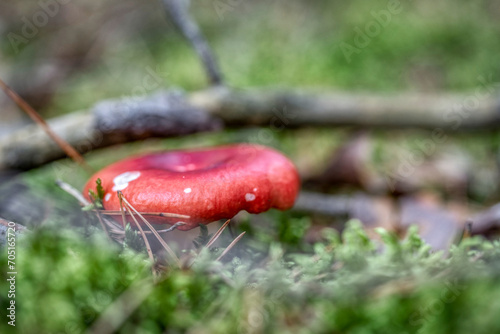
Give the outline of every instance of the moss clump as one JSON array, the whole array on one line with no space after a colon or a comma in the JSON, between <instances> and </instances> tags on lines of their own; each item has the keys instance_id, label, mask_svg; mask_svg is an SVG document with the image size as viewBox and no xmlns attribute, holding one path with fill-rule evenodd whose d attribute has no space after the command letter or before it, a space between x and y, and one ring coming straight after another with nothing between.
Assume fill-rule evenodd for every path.
<instances>
[{"instance_id":1,"label":"moss clump","mask_svg":"<svg viewBox=\"0 0 500 334\"><path fill-rule=\"evenodd\" d=\"M341 236L333 230L325 230L323 242L315 244L310 252L286 251L285 245L276 241L254 247L246 246L233 251L233 258L225 263L214 261L219 252L203 252L190 270L170 269L159 283L153 285L147 255L110 244L100 232L95 232L84 238L76 232L52 228L48 225L18 240L16 264L18 273L16 285L16 331L41 333L58 332L81 332L93 325L103 315L110 324L116 321L118 332L160 333L192 333L250 332L359 333L481 333L499 332L500 320L496 315L500 310L500 287L497 282L500 270L500 243L471 238L452 248L447 256L433 252L418 236L415 229L411 229L403 242L384 230L378 230L383 243L371 241L357 222L350 222ZM123 314L126 305L139 305L120 321L116 315ZM2 333L11 329L4 320L0 325ZM0 283L1 291L8 291L5 278ZM1 307L5 310L9 301L2 296ZM6 255L0 261L6 268ZM114 307L114 316L106 311Z\"/></svg>"}]
</instances>

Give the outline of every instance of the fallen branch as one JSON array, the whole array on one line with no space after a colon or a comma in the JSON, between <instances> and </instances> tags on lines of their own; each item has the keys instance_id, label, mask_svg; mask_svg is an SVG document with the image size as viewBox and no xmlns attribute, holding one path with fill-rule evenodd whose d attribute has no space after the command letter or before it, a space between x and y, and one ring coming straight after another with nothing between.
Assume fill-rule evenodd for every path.
<instances>
[{"instance_id":1,"label":"fallen branch","mask_svg":"<svg viewBox=\"0 0 500 334\"><path fill-rule=\"evenodd\" d=\"M478 101L474 108L470 108L465 102L469 96L465 95L442 96L413 94L386 96L332 92L317 93L294 90L282 91L260 89L237 91L220 87L183 96L177 91L160 92L143 99L110 100L98 103L92 110L77 112L54 119L48 122L54 132L80 152L151 137L170 137L220 129L224 123L232 126L259 125L277 129L304 126L339 126L343 125L363 127L415 127L433 130L431 137L437 136L441 141L445 131L496 128L500 125L500 103L492 97ZM42 131L34 126L30 126L0 140L0 171L12 169L30 169L64 157L64 152Z\"/></svg>"},{"instance_id":2,"label":"fallen branch","mask_svg":"<svg viewBox=\"0 0 500 334\"><path fill-rule=\"evenodd\" d=\"M500 123L500 103L493 92L486 97L476 99L475 93L460 95L399 94L395 95L384 95L338 92L333 91L315 92L300 90L257 89L241 91L225 89L213 89L191 94L190 99L192 104L221 118L227 124L253 124L264 125L278 128L309 125L318 126L340 126L344 125L366 127L394 127L398 128L415 127L428 129L457 130L498 127ZM475 102L471 107L470 101Z\"/></svg>"},{"instance_id":3,"label":"fallen branch","mask_svg":"<svg viewBox=\"0 0 500 334\"><path fill-rule=\"evenodd\" d=\"M197 108L187 104L179 91L171 91L157 93L141 100L132 98L119 100L104 101L96 105L92 110L76 112L47 121L52 131L81 153L116 144L138 140L151 137L169 137L186 135L198 132L215 130L221 128L222 122ZM64 153L59 146L48 137L41 129L34 125L22 129L5 138L0 141L0 171L16 169L24 170L33 168L64 157Z\"/></svg>"}]
</instances>

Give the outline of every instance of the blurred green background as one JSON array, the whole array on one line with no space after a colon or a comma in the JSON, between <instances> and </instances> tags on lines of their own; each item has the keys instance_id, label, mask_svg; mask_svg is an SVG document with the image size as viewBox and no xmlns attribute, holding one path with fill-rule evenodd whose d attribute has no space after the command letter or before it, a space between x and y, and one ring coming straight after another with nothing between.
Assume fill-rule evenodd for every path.
<instances>
[{"instance_id":1,"label":"blurred green background","mask_svg":"<svg viewBox=\"0 0 500 334\"><path fill-rule=\"evenodd\" d=\"M236 88L259 87L295 87L388 93L413 91L437 94L448 92L472 92L477 89L498 89L500 80L500 21L500 4L494 0L468 1L365 1L246 1L200 0L191 2L191 12L199 23L214 51L228 85ZM63 5L53 1L35 2L7 0L0 3L0 45L2 53L0 60L0 75L19 93L47 118L90 107L103 98L141 97L162 88L176 87L190 91L207 88L207 80L196 54L170 22L158 1L137 4L133 1L83 2L71 1ZM472 197L489 205L498 199L497 184L490 179L497 174L496 165L500 140L495 131L482 131L470 134L451 136L452 140L439 147L436 155L464 156L472 165L479 183L472 182L472 188L478 190ZM293 158L303 176L313 174L322 169L331 152L348 139L349 129L306 129L273 133L273 140L263 143L281 149ZM250 128L218 135L197 135L178 140L159 141L155 140L123 147L123 154L105 152L107 160L94 164L96 168L136 151L195 146L248 140L258 130ZM407 130L397 131L378 130L371 133L376 150L372 160L376 170L391 170L392 152L409 151L415 139L428 137L428 132ZM0 128L0 136L30 122L1 94L0 103L4 116ZM33 36L25 37L26 25L35 24L48 8L54 13L37 28ZM144 86L143 79L153 74L154 85ZM347 45L357 50L346 56ZM74 180L80 186L85 180Z\"/></svg>"},{"instance_id":2,"label":"blurred green background","mask_svg":"<svg viewBox=\"0 0 500 334\"><path fill-rule=\"evenodd\" d=\"M479 76L487 77L493 83L498 83L500 76L498 56L500 52L500 5L494 0L462 1L393 1L399 5L397 12L384 20L383 26L375 19L390 8L391 1L246 1L200 0L191 2L192 15L197 19L215 52L229 85L236 87L266 86L327 87L346 90L385 91L468 91L480 86ZM157 0L138 4L132 1L110 1L105 4L96 1L76 2L61 5L57 13L34 37L13 46L7 34L14 33L22 36L23 16L30 22L41 7L32 2L7 0L1 3L2 33L2 65L4 77L14 79L21 92L33 76L32 70L46 63L58 62L63 65L76 67L55 90L53 102L45 108L50 115L85 108L102 98L131 95L149 68L155 70L164 81L162 86L177 86L190 90L206 88L206 80L196 55L170 24ZM360 31L366 33L368 28L367 46L359 47L355 40ZM347 58L341 47L343 42L359 50Z\"/></svg>"},{"instance_id":3,"label":"blurred green background","mask_svg":"<svg viewBox=\"0 0 500 334\"><path fill-rule=\"evenodd\" d=\"M498 331L495 314L484 311L498 308L498 244L475 239L453 250L453 259L444 259L441 254L430 254L415 236L400 247L395 235L385 235L386 252L381 252L380 244L372 244L359 227L348 229L342 242L334 232L314 245L304 242L306 230L315 220L305 214L271 212L257 218L243 218L241 228L249 231L240 255L244 263L237 258L223 267L211 260L194 271L174 271L137 312L123 325L122 332L163 332L169 327L173 333L242 332L252 332L250 321L254 305L266 305L260 332L308 332L307 326L314 326L315 332L389 333L415 333L423 327L429 333ZM500 2L493 0L396 1L401 7L361 48L357 40L393 2L375 0L331 1L261 1L191 0L191 9L213 49L228 84L233 87L296 87L389 93L410 91L431 93L468 92L485 86L500 87ZM177 87L190 91L207 88L206 76L193 50L170 23L158 1L70 1L63 5L49 1L42 2L3 0L0 4L0 76L47 118L86 108L105 98L144 96L158 89ZM128 287L149 277L146 256L108 245L101 234L88 226L75 228L81 218L77 203L53 185L61 163L66 169L62 179L81 188L88 175L66 160L21 174L18 179L43 210L33 210L25 224L33 227L42 222L44 226L25 240L20 253L19 318L27 331L80 333ZM499 179L500 135L494 130L455 134L426 161L439 157L450 166L465 164L467 191L455 194L439 188L440 201L452 200L473 211L499 202ZM285 152L297 165L302 177L321 172L333 152L350 138L351 128L324 129L302 128L273 133L267 144ZM137 152L247 141L261 129L250 127L172 139L153 139L92 152L85 157L95 169ZM379 172L397 168L399 153L412 149L418 139L428 138L428 132L419 130L377 130L369 132L374 153L368 159L372 169ZM4 95L0 95L0 137L30 122ZM438 312L432 309L445 281L458 277L470 280L470 288ZM42 19L47 7L55 13L29 37L22 33L25 26ZM228 274L238 284L235 289L228 287L212 269ZM425 315L425 321L417 326L408 326L410 316ZM153 72L157 85L145 88L141 81ZM269 224L268 230L251 229L256 220ZM277 302L273 301L271 291L287 287ZM358 50L347 58L342 49L348 44ZM2 202L16 195L0 189ZM246 268L247 262L253 264L267 258L265 265ZM2 278L2 309L6 303ZM84 224L93 221L85 215ZM426 183L425 190L435 185Z\"/></svg>"}]
</instances>

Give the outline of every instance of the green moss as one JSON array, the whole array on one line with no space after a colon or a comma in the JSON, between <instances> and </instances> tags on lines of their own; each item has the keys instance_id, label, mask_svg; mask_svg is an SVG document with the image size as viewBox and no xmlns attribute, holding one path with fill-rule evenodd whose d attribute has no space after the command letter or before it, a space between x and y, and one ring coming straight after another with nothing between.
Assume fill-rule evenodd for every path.
<instances>
[{"instance_id":1,"label":"green moss","mask_svg":"<svg viewBox=\"0 0 500 334\"><path fill-rule=\"evenodd\" d=\"M217 253L204 252L190 270L170 269L150 293L135 295L142 301L119 326L119 332L146 332L150 333L202 331L208 333L230 332L261 329L266 332L369 333L406 332L442 333L495 332L500 328L496 315L500 308L500 290L496 284L500 271L500 243L467 238L462 245L453 247L448 257L431 252L413 228L403 242L381 229L383 244L372 242L357 222L351 221L341 237L332 230L325 230L324 240L306 252L286 251L286 241L265 243L252 236L253 242L260 242L262 251L258 251L249 243L225 263L213 261ZM119 298L151 280L147 255L112 246L99 231L85 238L74 231L55 229L50 224L18 240L16 261L18 274L16 284L17 330L42 333L64 331L70 328L81 331L95 323L109 307L120 308ZM2 279L0 286L3 292L7 287L6 280ZM7 307L7 298L2 298L1 307ZM1 322L2 333L10 327ZM260 261L254 261L255 252L259 252ZM0 261L4 267L5 256Z\"/></svg>"}]
</instances>

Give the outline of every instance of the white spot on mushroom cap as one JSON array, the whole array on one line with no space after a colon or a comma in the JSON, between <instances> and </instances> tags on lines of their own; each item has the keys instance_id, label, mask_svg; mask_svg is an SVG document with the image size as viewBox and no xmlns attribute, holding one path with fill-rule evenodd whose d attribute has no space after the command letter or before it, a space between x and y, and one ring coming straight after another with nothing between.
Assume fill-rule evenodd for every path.
<instances>
[{"instance_id":1,"label":"white spot on mushroom cap","mask_svg":"<svg viewBox=\"0 0 500 334\"><path fill-rule=\"evenodd\" d=\"M104 201L109 201L110 197L111 197L111 193L107 193L104 198L106 200Z\"/></svg>"},{"instance_id":2,"label":"white spot on mushroom cap","mask_svg":"<svg viewBox=\"0 0 500 334\"><path fill-rule=\"evenodd\" d=\"M187 188L183 190L185 191L183 192L187 193L191 193L192 189L191 188Z\"/></svg>"},{"instance_id":3,"label":"white spot on mushroom cap","mask_svg":"<svg viewBox=\"0 0 500 334\"><path fill-rule=\"evenodd\" d=\"M252 189L254 190L253 191L255 192L259 189L256 187Z\"/></svg>"},{"instance_id":4,"label":"white spot on mushroom cap","mask_svg":"<svg viewBox=\"0 0 500 334\"><path fill-rule=\"evenodd\" d=\"M113 186L112 190L115 191L123 190L128 187L129 183L130 182L135 180L140 177L141 173L138 171L130 171L121 174L117 176L113 179L114 186Z\"/></svg>"},{"instance_id":5,"label":"white spot on mushroom cap","mask_svg":"<svg viewBox=\"0 0 500 334\"><path fill-rule=\"evenodd\" d=\"M246 193L245 195L245 199L247 202L254 201L256 197L256 195L252 193Z\"/></svg>"}]
</instances>

